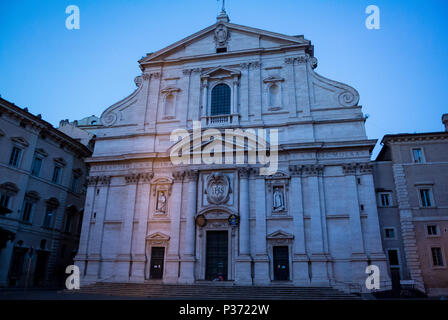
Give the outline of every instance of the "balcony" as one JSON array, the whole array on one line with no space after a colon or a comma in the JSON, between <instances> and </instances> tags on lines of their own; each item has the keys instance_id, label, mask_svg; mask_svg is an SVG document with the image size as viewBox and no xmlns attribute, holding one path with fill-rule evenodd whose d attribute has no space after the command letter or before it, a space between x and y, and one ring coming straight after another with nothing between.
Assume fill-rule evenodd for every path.
<instances>
[{"instance_id":1,"label":"balcony","mask_svg":"<svg viewBox=\"0 0 448 320\"><path fill-rule=\"evenodd\" d=\"M209 127L221 127L238 126L239 124L239 115L237 114L230 114L226 115L221 115L207 116L201 117L201 120L202 126Z\"/></svg>"}]
</instances>

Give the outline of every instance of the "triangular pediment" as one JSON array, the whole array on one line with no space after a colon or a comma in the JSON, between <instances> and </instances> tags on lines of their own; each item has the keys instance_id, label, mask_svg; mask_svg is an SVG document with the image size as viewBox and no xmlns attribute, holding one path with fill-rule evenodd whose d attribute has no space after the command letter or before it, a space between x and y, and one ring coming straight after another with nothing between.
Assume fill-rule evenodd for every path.
<instances>
[{"instance_id":1,"label":"triangular pediment","mask_svg":"<svg viewBox=\"0 0 448 320\"><path fill-rule=\"evenodd\" d=\"M311 46L311 43L302 36L291 36L250 27L221 21L216 23L166 47L153 53L148 54L138 62L142 65L148 63L163 60L177 59L188 56L197 56L209 54L216 54L215 46L214 30L221 26L226 27L230 35L229 38L229 51L237 51L260 48L269 48L282 46L299 45ZM234 45L232 41L238 42L238 46Z\"/></svg>"},{"instance_id":2,"label":"triangular pediment","mask_svg":"<svg viewBox=\"0 0 448 320\"><path fill-rule=\"evenodd\" d=\"M267 239L271 240L284 239L294 239L294 235L281 230L278 230L274 232L268 235L267 234Z\"/></svg>"},{"instance_id":3,"label":"triangular pediment","mask_svg":"<svg viewBox=\"0 0 448 320\"><path fill-rule=\"evenodd\" d=\"M156 232L152 234L151 234L146 237L146 240L153 241L167 241L171 238L169 236L161 232Z\"/></svg>"},{"instance_id":4,"label":"triangular pediment","mask_svg":"<svg viewBox=\"0 0 448 320\"><path fill-rule=\"evenodd\" d=\"M229 68L219 66L208 71L203 73L201 76L203 78L208 77L213 78L217 78L233 76L238 76L242 73L238 70L236 70Z\"/></svg>"}]
</instances>

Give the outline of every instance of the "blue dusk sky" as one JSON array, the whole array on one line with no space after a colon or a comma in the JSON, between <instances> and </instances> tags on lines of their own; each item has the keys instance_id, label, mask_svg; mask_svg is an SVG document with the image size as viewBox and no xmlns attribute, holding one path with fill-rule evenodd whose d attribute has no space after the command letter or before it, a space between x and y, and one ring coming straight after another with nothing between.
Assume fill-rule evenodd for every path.
<instances>
[{"instance_id":1,"label":"blue dusk sky","mask_svg":"<svg viewBox=\"0 0 448 320\"><path fill-rule=\"evenodd\" d=\"M148 52L154 52L214 23L222 5L215 0L173 1L161 0L88 0L2 1L0 6L0 93L2 97L35 114L42 114L43 118L57 127L60 119L76 120L94 114L98 116L109 106L131 93L135 88L133 78L141 73L137 61ZM368 138L379 139L386 133L442 131L441 115L447 112L448 64L448 1L338 0L226 0L226 6L231 22L290 35L303 35L313 43L319 63L316 71L325 77L349 84L358 90L364 113L370 116L366 125ZM366 7L372 3L380 8L380 30L369 30L365 27ZM77 5L80 10L80 30L68 30L65 26L66 15L65 8L69 5Z\"/></svg>"}]
</instances>

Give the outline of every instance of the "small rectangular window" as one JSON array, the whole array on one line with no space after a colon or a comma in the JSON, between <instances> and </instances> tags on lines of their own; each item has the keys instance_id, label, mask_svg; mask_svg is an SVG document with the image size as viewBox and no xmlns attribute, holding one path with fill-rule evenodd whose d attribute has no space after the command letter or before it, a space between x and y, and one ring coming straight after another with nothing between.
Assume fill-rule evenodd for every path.
<instances>
[{"instance_id":1,"label":"small rectangular window","mask_svg":"<svg viewBox=\"0 0 448 320\"><path fill-rule=\"evenodd\" d=\"M59 183L62 169L60 166L55 166L54 169L52 178L52 182L55 183Z\"/></svg>"},{"instance_id":2,"label":"small rectangular window","mask_svg":"<svg viewBox=\"0 0 448 320\"><path fill-rule=\"evenodd\" d=\"M64 232L68 232L67 233L71 232L72 225L73 219L73 215L71 214L66 214L66 218L65 223Z\"/></svg>"},{"instance_id":3,"label":"small rectangular window","mask_svg":"<svg viewBox=\"0 0 448 320\"><path fill-rule=\"evenodd\" d=\"M31 170L31 174L35 176L39 176L42 163L42 159L38 157L35 157L33 160L32 168Z\"/></svg>"},{"instance_id":4,"label":"small rectangular window","mask_svg":"<svg viewBox=\"0 0 448 320\"><path fill-rule=\"evenodd\" d=\"M10 157L9 164L10 165L14 167L18 167L22 150L21 149L17 147L13 147Z\"/></svg>"},{"instance_id":5,"label":"small rectangular window","mask_svg":"<svg viewBox=\"0 0 448 320\"><path fill-rule=\"evenodd\" d=\"M437 247L433 247L435 248L431 248L432 257L433 261L433 266L444 266L443 256L442 253L441 248Z\"/></svg>"},{"instance_id":6,"label":"small rectangular window","mask_svg":"<svg viewBox=\"0 0 448 320\"><path fill-rule=\"evenodd\" d=\"M432 206L431 195L431 190L429 189L421 189L419 190L420 194L421 206L424 207L430 207Z\"/></svg>"},{"instance_id":7,"label":"small rectangular window","mask_svg":"<svg viewBox=\"0 0 448 320\"><path fill-rule=\"evenodd\" d=\"M78 187L79 177L77 175L73 175L71 188L72 192L77 192Z\"/></svg>"},{"instance_id":8,"label":"small rectangular window","mask_svg":"<svg viewBox=\"0 0 448 320\"><path fill-rule=\"evenodd\" d=\"M43 226L46 227L50 227L51 225L52 220L54 213L53 209L47 208L44 219Z\"/></svg>"},{"instance_id":9,"label":"small rectangular window","mask_svg":"<svg viewBox=\"0 0 448 320\"><path fill-rule=\"evenodd\" d=\"M382 207L390 207L391 205L391 198L390 193L380 193L380 203Z\"/></svg>"},{"instance_id":10,"label":"small rectangular window","mask_svg":"<svg viewBox=\"0 0 448 320\"><path fill-rule=\"evenodd\" d=\"M393 249L392 250L388 250L388 254L389 262L390 266L398 266L399 264L398 251Z\"/></svg>"},{"instance_id":11,"label":"small rectangular window","mask_svg":"<svg viewBox=\"0 0 448 320\"><path fill-rule=\"evenodd\" d=\"M33 205L34 204L28 201L25 201L23 209L22 221L26 222L30 222L32 209Z\"/></svg>"},{"instance_id":12,"label":"small rectangular window","mask_svg":"<svg viewBox=\"0 0 448 320\"><path fill-rule=\"evenodd\" d=\"M4 207L4 208L8 208L10 198L11 197L5 194L2 194L0 198L0 205Z\"/></svg>"},{"instance_id":13,"label":"small rectangular window","mask_svg":"<svg viewBox=\"0 0 448 320\"><path fill-rule=\"evenodd\" d=\"M422 149L420 148L413 148L412 151L413 159L414 163L422 163L424 162L423 157Z\"/></svg>"},{"instance_id":14,"label":"small rectangular window","mask_svg":"<svg viewBox=\"0 0 448 320\"><path fill-rule=\"evenodd\" d=\"M428 225L427 228L427 234L430 235L434 235L432 236L438 235L438 229L437 225Z\"/></svg>"},{"instance_id":15,"label":"small rectangular window","mask_svg":"<svg viewBox=\"0 0 448 320\"><path fill-rule=\"evenodd\" d=\"M389 239L393 238L391 239L395 238L395 229L393 228L386 228L385 231L385 237Z\"/></svg>"}]
</instances>

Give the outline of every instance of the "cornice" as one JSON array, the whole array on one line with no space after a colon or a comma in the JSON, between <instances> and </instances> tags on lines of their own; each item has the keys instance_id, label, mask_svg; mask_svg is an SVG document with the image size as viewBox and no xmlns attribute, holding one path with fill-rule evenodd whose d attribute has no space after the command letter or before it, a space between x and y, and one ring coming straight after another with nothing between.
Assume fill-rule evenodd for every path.
<instances>
[{"instance_id":1,"label":"cornice","mask_svg":"<svg viewBox=\"0 0 448 320\"><path fill-rule=\"evenodd\" d=\"M83 157L91 155L92 153L88 148L79 142L55 128L51 124L37 116L34 115L29 112L2 98L0 98L0 111L4 112L9 117L18 119L21 123L22 121L26 124L37 130L40 134L44 134L52 139L57 143L61 144L62 142L70 150L76 153L81 153Z\"/></svg>"},{"instance_id":2,"label":"cornice","mask_svg":"<svg viewBox=\"0 0 448 320\"><path fill-rule=\"evenodd\" d=\"M237 56L260 55L265 54L269 54L277 52L283 52L290 49L305 49L310 46L307 44L299 44L295 45L288 45L269 48L259 48L239 50L216 54L217 53L198 55L188 56L175 59L159 60L144 62L141 63L140 68L143 70L148 67L153 66L175 64L190 62L208 60L220 58L225 58Z\"/></svg>"},{"instance_id":3,"label":"cornice","mask_svg":"<svg viewBox=\"0 0 448 320\"><path fill-rule=\"evenodd\" d=\"M382 140L380 144L394 143L407 142L422 141L443 140L447 140L448 138L448 132L443 131L441 132L431 132L425 133L407 134L385 135Z\"/></svg>"}]
</instances>

